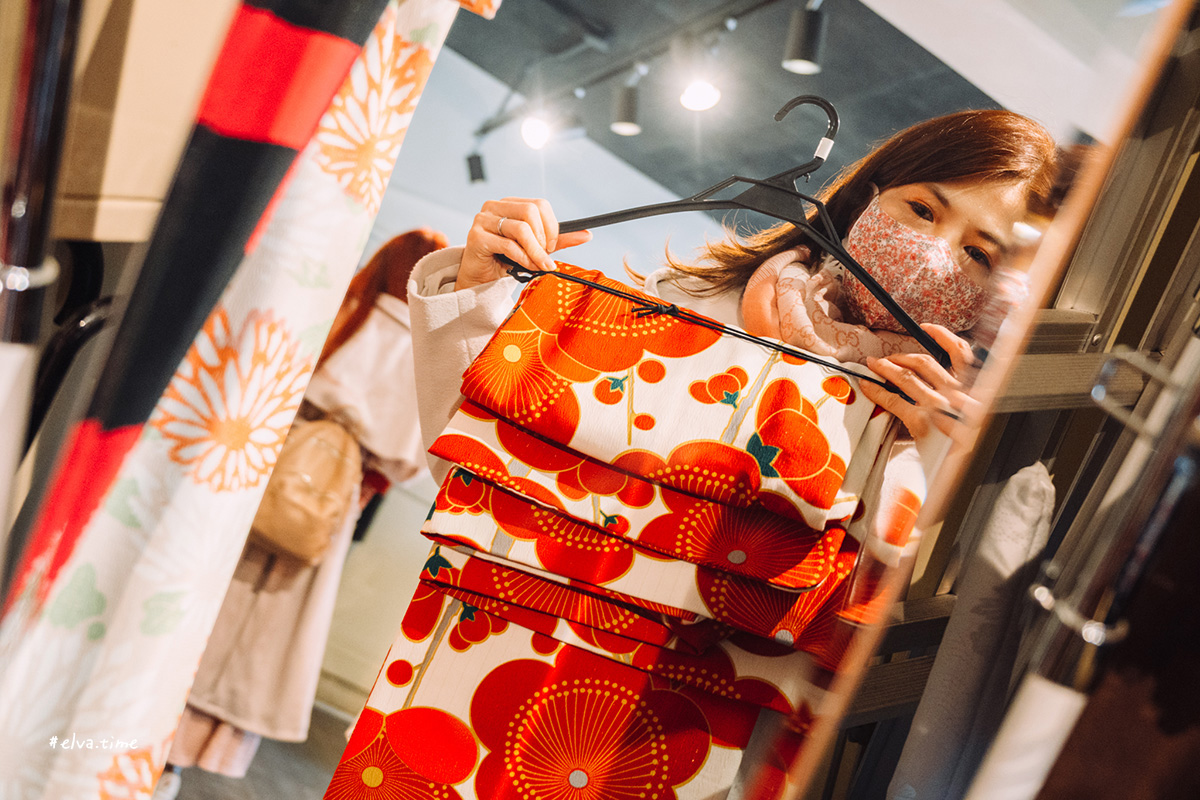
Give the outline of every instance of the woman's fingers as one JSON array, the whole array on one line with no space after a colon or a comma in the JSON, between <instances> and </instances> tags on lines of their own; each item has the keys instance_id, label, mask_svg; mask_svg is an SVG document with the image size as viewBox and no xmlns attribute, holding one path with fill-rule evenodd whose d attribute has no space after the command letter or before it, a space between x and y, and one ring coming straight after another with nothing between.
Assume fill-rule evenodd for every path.
<instances>
[{"instance_id":1,"label":"woman's fingers","mask_svg":"<svg viewBox=\"0 0 1200 800\"><path fill-rule=\"evenodd\" d=\"M915 438L922 438L928 431L929 427L928 414L917 407L910 404L898 395L876 384L864 381L860 385L861 391L866 398L898 418Z\"/></svg>"},{"instance_id":2,"label":"woman's fingers","mask_svg":"<svg viewBox=\"0 0 1200 800\"><path fill-rule=\"evenodd\" d=\"M459 289L490 282L502 276L505 270L495 257L502 255L525 267L535 270L554 270L558 267L549 254L556 250L581 244L591 239L591 232L580 231L560 235L558 221L548 201L538 198L508 197L485 202L474 220L467 238L456 284Z\"/></svg>"},{"instance_id":3,"label":"woman's fingers","mask_svg":"<svg viewBox=\"0 0 1200 800\"><path fill-rule=\"evenodd\" d=\"M535 270L546 269L543 263L533 261L528 250L516 239L485 233L482 237L483 243L487 245L487 250L490 255L503 255L520 265ZM492 258L491 262L494 266L496 279L500 277L508 270L506 266Z\"/></svg>"},{"instance_id":4,"label":"woman's fingers","mask_svg":"<svg viewBox=\"0 0 1200 800\"><path fill-rule=\"evenodd\" d=\"M583 230L567 233L563 233L558 236L557 243L555 251L583 244L589 241L593 238L592 234L590 230Z\"/></svg>"},{"instance_id":5,"label":"woman's fingers","mask_svg":"<svg viewBox=\"0 0 1200 800\"><path fill-rule=\"evenodd\" d=\"M485 203L481 212L477 219L483 218L483 225L485 229L499 237L510 239L517 242L527 254L531 262L539 269L553 269L553 263L548 254L546 229L541 209L536 202L515 198L507 198L500 201L489 201Z\"/></svg>"},{"instance_id":6,"label":"woman's fingers","mask_svg":"<svg viewBox=\"0 0 1200 800\"><path fill-rule=\"evenodd\" d=\"M965 426L959 421L975 402L964 390L963 384L927 354L898 354L882 359L868 359L867 366L909 396L917 405L912 405L893 393L872 384L864 383L861 388L868 398L902 420L914 436L919 438L932 426L955 438L966 433Z\"/></svg>"},{"instance_id":7,"label":"woman's fingers","mask_svg":"<svg viewBox=\"0 0 1200 800\"><path fill-rule=\"evenodd\" d=\"M546 249L547 240L542 208L536 200L523 198L507 197L500 200L485 201L481 211L493 214L499 220L514 220L526 223L533 231L539 247ZM497 228L492 230L499 235L509 235L506 221L503 232ZM555 233L557 233L557 225L555 221Z\"/></svg>"},{"instance_id":8,"label":"woman's fingers","mask_svg":"<svg viewBox=\"0 0 1200 800\"><path fill-rule=\"evenodd\" d=\"M976 359L968 342L945 327L934 323L927 323L920 325L950 356L954 373L960 376L968 374L966 370L975 365Z\"/></svg>"},{"instance_id":9,"label":"woman's fingers","mask_svg":"<svg viewBox=\"0 0 1200 800\"><path fill-rule=\"evenodd\" d=\"M518 262L536 269L553 269L554 265L540 239L540 226L538 230L525 219L499 217L496 226L497 235L502 241L513 242L523 254L523 258L513 258ZM504 253L511 256L511 247L504 245Z\"/></svg>"}]
</instances>

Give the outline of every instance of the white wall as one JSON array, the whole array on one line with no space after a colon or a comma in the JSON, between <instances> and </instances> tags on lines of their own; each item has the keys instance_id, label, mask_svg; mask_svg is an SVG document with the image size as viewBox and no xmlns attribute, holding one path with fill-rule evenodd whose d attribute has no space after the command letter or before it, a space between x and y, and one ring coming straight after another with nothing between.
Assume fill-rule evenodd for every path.
<instances>
[{"instance_id":1,"label":"white wall","mask_svg":"<svg viewBox=\"0 0 1200 800\"><path fill-rule=\"evenodd\" d=\"M1055 136L1066 139L1080 130L1102 140L1108 138L1136 66L1137 56L1158 15L1151 13L1122 16L1118 13L1125 0L954 0L863 0L864 4L1005 107L1028 115L1042 122Z\"/></svg>"},{"instance_id":2,"label":"white wall","mask_svg":"<svg viewBox=\"0 0 1200 800\"><path fill-rule=\"evenodd\" d=\"M346 562L323 664L318 693L318 701L351 715L357 715L381 667L386 652L398 630L408 603L416 588L419 574L432 544L418 533L432 503L437 487L427 472L402 486L392 486L382 503L365 540L353 545Z\"/></svg>"}]
</instances>

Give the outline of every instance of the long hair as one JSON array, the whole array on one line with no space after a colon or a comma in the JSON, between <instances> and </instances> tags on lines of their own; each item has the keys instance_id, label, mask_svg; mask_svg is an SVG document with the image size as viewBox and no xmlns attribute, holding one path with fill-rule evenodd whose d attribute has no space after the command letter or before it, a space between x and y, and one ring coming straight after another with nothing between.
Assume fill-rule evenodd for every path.
<instances>
[{"instance_id":1,"label":"long hair","mask_svg":"<svg viewBox=\"0 0 1200 800\"><path fill-rule=\"evenodd\" d=\"M420 259L429 253L447 246L448 242L443 234L427 228L422 228L398 235L383 245L353 278L337 314L317 364L322 363L347 341L363 324L381 293L391 294L407 302L407 282L414 266Z\"/></svg>"},{"instance_id":2,"label":"long hair","mask_svg":"<svg viewBox=\"0 0 1200 800\"><path fill-rule=\"evenodd\" d=\"M1035 214L1050 215L1057 168L1056 144L1046 128L1025 116L1005 110L975 110L958 112L924 121L891 136L862 159L847 167L816 196L823 202L838 239L842 239L877 190L921 182L949 183L959 181L1014 183L1024 187L1028 209ZM667 262L676 270L702 279L706 284L696 294L715 294L744 287L754 270L767 258L797 246L808 246L816 262L825 252L805 232L790 223L782 223L740 239L729 229L725 239L702 247L696 264L684 264L667 255ZM816 221L816 211L809 214L810 221Z\"/></svg>"}]
</instances>

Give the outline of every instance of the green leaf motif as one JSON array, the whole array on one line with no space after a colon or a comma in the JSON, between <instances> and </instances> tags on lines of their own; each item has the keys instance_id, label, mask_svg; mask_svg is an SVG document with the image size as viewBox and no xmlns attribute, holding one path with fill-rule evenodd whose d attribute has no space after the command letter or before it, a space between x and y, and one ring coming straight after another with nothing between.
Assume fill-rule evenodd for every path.
<instances>
[{"instance_id":1,"label":"green leaf motif","mask_svg":"<svg viewBox=\"0 0 1200 800\"><path fill-rule=\"evenodd\" d=\"M718 402L737 408L739 392L731 392L724 391L722 399Z\"/></svg>"},{"instance_id":2,"label":"green leaf motif","mask_svg":"<svg viewBox=\"0 0 1200 800\"><path fill-rule=\"evenodd\" d=\"M138 529L142 527L140 520L133 512L129 500L140 495L136 480L132 478L126 478L117 482L114 486L105 505L105 511L122 523L132 528Z\"/></svg>"},{"instance_id":3,"label":"green leaf motif","mask_svg":"<svg viewBox=\"0 0 1200 800\"><path fill-rule=\"evenodd\" d=\"M475 621L475 616L478 610L477 608L468 604L464 603L462 607L462 610L459 616L459 621Z\"/></svg>"},{"instance_id":4,"label":"green leaf motif","mask_svg":"<svg viewBox=\"0 0 1200 800\"><path fill-rule=\"evenodd\" d=\"M609 390L616 392L625 390L625 384L629 376L616 377L612 376L606 376L606 378L609 382Z\"/></svg>"},{"instance_id":5,"label":"green leaf motif","mask_svg":"<svg viewBox=\"0 0 1200 800\"><path fill-rule=\"evenodd\" d=\"M47 618L52 625L71 629L88 619L101 614L105 611L107 604L106 597L96 589L96 570L93 564L83 564L75 570L70 579L47 610Z\"/></svg>"},{"instance_id":6,"label":"green leaf motif","mask_svg":"<svg viewBox=\"0 0 1200 800\"><path fill-rule=\"evenodd\" d=\"M97 621L90 624L87 629L86 636L89 641L96 641L102 638L106 632L106 626L101 622Z\"/></svg>"},{"instance_id":7,"label":"green leaf motif","mask_svg":"<svg viewBox=\"0 0 1200 800\"><path fill-rule=\"evenodd\" d=\"M331 286L327 265L323 262L306 259L296 268L286 271L302 288L325 289Z\"/></svg>"},{"instance_id":8,"label":"green leaf motif","mask_svg":"<svg viewBox=\"0 0 1200 800\"><path fill-rule=\"evenodd\" d=\"M147 636L160 636L172 633L183 619L184 613L182 601L185 595L183 591L157 593L143 602L143 608L144 616L140 625L141 632Z\"/></svg>"},{"instance_id":9,"label":"green leaf motif","mask_svg":"<svg viewBox=\"0 0 1200 800\"><path fill-rule=\"evenodd\" d=\"M602 524L603 527L607 527L616 525L620 519L620 515L609 515L602 512L601 513L603 519Z\"/></svg>"},{"instance_id":10,"label":"green leaf motif","mask_svg":"<svg viewBox=\"0 0 1200 800\"><path fill-rule=\"evenodd\" d=\"M423 27L414 30L409 33L408 38L412 43L419 44L429 47L434 46L439 40L439 27L437 23L431 23Z\"/></svg>"},{"instance_id":11,"label":"green leaf motif","mask_svg":"<svg viewBox=\"0 0 1200 800\"><path fill-rule=\"evenodd\" d=\"M440 555L440 548L435 548L434 552L425 563L424 570L429 572L430 576L436 578L439 572L443 569L450 570L453 566L449 561Z\"/></svg>"},{"instance_id":12,"label":"green leaf motif","mask_svg":"<svg viewBox=\"0 0 1200 800\"><path fill-rule=\"evenodd\" d=\"M316 355L322 350L332 326L332 320L323 321L306 327L297 337L299 343L304 352Z\"/></svg>"},{"instance_id":13,"label":"green leaf motif","mask_svg":"<svg viewBox=\"0 0 1200 800\"><path fill-rule=\"evenodd\" d=\"M782 448L765 444L757 431L751 437L746 447L747 452L757 460L763 478L774 478L781 476L773 464L774 460L782 450Z\"/></svg>"},{"instance_id":14,"label":"green leaf motif","mask_svg":"<svg viewBox=\"0 0 1200 800\"><path fill-rule=\"evenodd\" d=\"M429 511L426 516L425 521L431 520L434 515L436 511L436 501L430 507Z\"/></svg>"}]
</instances>

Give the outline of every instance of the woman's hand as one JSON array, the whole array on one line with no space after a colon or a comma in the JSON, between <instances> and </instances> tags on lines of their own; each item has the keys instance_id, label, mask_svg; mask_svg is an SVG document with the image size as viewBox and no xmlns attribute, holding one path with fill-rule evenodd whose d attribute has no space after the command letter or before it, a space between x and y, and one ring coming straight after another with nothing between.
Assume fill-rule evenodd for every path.
<instances>
[{"instance_id":1,"label":"woman's hand","mask_svg":"<svg viewBox=\"0 0 1200 800\"><path fill-rule=\"evenodd\" d=\"M901 353L878 359L868 358L865 365L917 402L914 406L899 396L874 384L863 382L860 387L865 397L900 419L917 441L921 440L935 428L961 443L969 443L973 433L963 421L976 420L979 403L970 397L966 388L959 379L975 361L969 344L943 326L932 324L921 325L950 356L952 365L948 372L929 354Z\"/></svg>"},{"instance_id":2,"label":"woman's hand","mask_svg":"<svg viewBox=\"0 0 1200 800\"><path fill-rule=\"evenodd\" d=\"M486 202L475 217L467 238L455 288L463 289L491 282L503 276L507 269L495 256L501 254L526 267L539 270L553 270L557 267L548 254L564 248L584 243L592 239L589 230L559 235L558 222L549 203L543 199L507 197L501 200Z\"/></svg>"}]
</instances>

